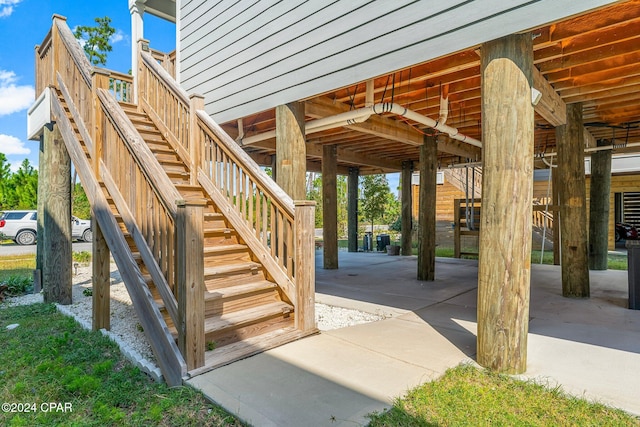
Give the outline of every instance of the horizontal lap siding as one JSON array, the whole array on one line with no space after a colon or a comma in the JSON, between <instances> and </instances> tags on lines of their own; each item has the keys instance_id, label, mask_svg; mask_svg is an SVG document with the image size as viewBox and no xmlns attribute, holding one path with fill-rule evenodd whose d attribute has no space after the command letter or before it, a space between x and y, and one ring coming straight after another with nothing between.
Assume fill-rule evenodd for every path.
<instances>
[{"instance_id":1,"label":"horizontal lap siding","mask_svg":"<svg viewBox=\"0 0 640 427\"><path fill-rule=\"evenodd\" d=\"M302 0L222 0L218 1L192 0L181 5L180 14L181 83L189 91L204 94L207 111L220 123L292 101L302 99L431 59L515 32L540 25L556 19L611 2L607 0L510 0L442 1Z\"/></svg>"}]
</instances>

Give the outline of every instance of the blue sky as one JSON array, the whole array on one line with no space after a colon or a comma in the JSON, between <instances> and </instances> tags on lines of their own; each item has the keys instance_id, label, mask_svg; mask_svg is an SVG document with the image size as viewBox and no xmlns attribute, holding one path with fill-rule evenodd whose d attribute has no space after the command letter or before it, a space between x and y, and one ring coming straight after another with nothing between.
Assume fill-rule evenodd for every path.
<instances>
[{"instance_id":1,"label":"blue sky","mask_svg":"<svg viewBox=\"0 0 640 427\"><path fill-rule=\"evenodd\" d=\"M0 151L6 155L14 171L26 157L34 166L38 164L38 142L27 140L26 123L26 112L35 99L34 88L34 47L41 43L51 26L53 13L65 16L71 29L79 25L91 26L95 25L94 18L108 16L112 19L111 25L117 30L112 41L113 50L108 57L107 68L123 72L127 72L131 67L130 17L127 0L108 1L104 0L0 0ZM151 46L161 51L172 51L175 47L175 25L149 15L145 15L145 37L151 41Z\"/></svg>"}]
</instances>

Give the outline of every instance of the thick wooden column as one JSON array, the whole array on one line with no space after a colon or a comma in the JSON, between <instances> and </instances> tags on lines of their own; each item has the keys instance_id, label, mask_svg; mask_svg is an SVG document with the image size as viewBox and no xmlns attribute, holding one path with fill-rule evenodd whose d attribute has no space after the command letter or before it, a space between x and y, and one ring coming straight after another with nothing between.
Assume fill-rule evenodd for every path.
<instances>
[{"instance_id":1,"label":"thick wooden column","mask_svg":"<svg viewBox=\"0 0 640 427\"><path fill-rule=\"evenodd\" d=\"M323 145L322 172L323 208L323 265L324 269L338 269L338 241L337 218L337 150L335 145Z\"/></svg>"},{"instance_id":2,"label":"thick wooden column","mask_svg":"<svg viewBox=\"0 0 640 427\"><path fill-rule=\"evenodd\" d=\"M560 204L559 193L559 189L560 185L559 180L559 173L557 167L552 169L552 197L553 201L552 204L556 207L553 213L553 255L554 259L553 261L554 265L560 265L561 231L560 211L559 208Z\"/></svg>"},{"instance_id":3,"label":"thick wooden column","mask_svg":"<svg viewBox=\"0 0 640 427\"><path fill-rule=\"evenodd\" d=\"M65 305L72 304L72 252L71 229L71 161L58 127L54 122L44 128L44 160L47 165L44 176L39 177L44 180L44 185L47 190L43 204L44 216L43 228L44 240L42 244L44 256L42 276L45 302L50 303L54 302Z\"/></svg>"},{"instance_id":4,"label":"thick wooden column","mask_svg":"<svg viewBox=\"0 0 640 427\"><path fill-rule=\"evenodd\" d=\"M432 135L425 135L423 144L420 150L420 175L418 223L419 227L418 244L417 280L422 280L431 281L435 280L435 261L436 239L436 186L437 164L437 150L436 137Z\"/></svg>"},{"instance_id":5,"label":"thick wooden column","mask_svg":"<svg viewBox=\"0 0 640 427\"><path fill-rule=\"evenodd\" d=\"M411 210L412 206L411 178L413 170L413 162L409 161L402 162L401 185L401 254L405 256L412 255L412 214Z\"/></svg>"},{"instance_id":6,"label":"thick wooden column","mask_svg":"<svg viewBox=\"0 0 640 427\"><path fill-rule=\"evenodd\" d=\"M44 133L40 136L39 147L39 170L37 208L37 234L36 265L33 276L34 280L34 293L39 293L42 289L42 279L44 260L44 243L45 239L44 232L44 201L46 197L47 190L45 177L49 175L46 169L46 165L44 149Z\"/></svg>"},{"instance_id":7,"label":"thick wooden column","mask_svg":"<svg viewBox=\"0 0 640 427\"><path fill-rule=\"evenodd\" d=\"M358 192L359 168L353 168L349 168L348 185L348 252L358 252Z\"/></svg>"},{"instance_id":8,"label":"thick wooden column","mask_svg":"<svg viewBox=\"0 0 640 427\"><path fill-rule=\"evenodd\" d=\"M582 118L582 103L567 104L567 124L556 127L556 136L558 156L558 171L561 223L561 247L562 287L563 297L589 297L590 292L588 262L587 224L586 213L586 189L585 182L583 129Z\"/></svg>"},{"instance_id":9,"label":"thick wooden column","mask_svg":"<svg viewBox=\"0 0 640 427\"><path fill-rule=\"evenodd\" d=\"M95 215L92 215L92 232L93 236L92 249L92 269L93 275L92 279L93 283L92 302L92 326L93 330L105 329L110 330L110 252L100 227L96 219Z\"/></svg>"},{"instance_id":10,"label":"thick wooden column","mask_svg":"<svg viewBox=\"0 0 640 427\"><path fill-rule=\"evenodd\" d=\"M481 50L483 169L482 207L479 240L478 303L478 331L477 360L479 364L490 369L511 374L521 373L526 370L530 285L530 256L532 225L534 110L531 101L533 54L531 33L509 36L483 44Z\"/></svg>"},{"instance_id":11,"label":"thick wooden column","mask_svg":"<svg viewBox=\"0 0 640 427\"><path fill-rule=\"evenodd\" d=\"M589 207L590 211L589 220L589 268L593 270L606 270L608 266L608 239L610 207L611 170L611 150L605 150L592 153L591 160L590 199ZM608 141L604 140L597 140L597 146L608 145Z\"/></svg>"},{"instance_id":12,"label":"thick wooden column","mask_svg":"<svg viewBox=\"0 0 640 427\"><path fill-rule=\"evenodd\" d=\"M306 199L305 185L306 181L306 153L304 125L304 102L295 102L289 104L276 106L276 181L293 200L302 200Z\"/></svg>"}]
</instances>

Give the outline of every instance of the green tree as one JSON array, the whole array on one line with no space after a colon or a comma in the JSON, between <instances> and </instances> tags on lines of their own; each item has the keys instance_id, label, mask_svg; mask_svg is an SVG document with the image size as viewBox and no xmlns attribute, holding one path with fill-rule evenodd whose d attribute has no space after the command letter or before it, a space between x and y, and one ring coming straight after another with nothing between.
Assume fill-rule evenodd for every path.
<instances>
[{"instance_id":1,"label":"green tree","mask_svg":"<svg viewBox=\"0 0 640 427\"><path fill-rule=\"evenodd\" d=\"M79 40L84 40L83 48L91 64L96 65L106 65L107 59L107 53L112 51L112 47L110 43L110 38L115 33L115 29L110 25L111 19L107 16L100 18L95 18L96 26L77 26L74 31L74 36Z\"/></svg>"},{"instance_id":2,"label":"green tree","mask_svg":"<svg viewBox=\"0 0 640 427\"><path fill-rule=\"evenodd\" d=\"M9 181L10 184L7 203L11 209L37 209L37 203L38 172L30 163L28 159L24 159L17 172L12 175Z\"/></svg>"},{"instance_id":3,"label":"green tree","mask_svg":"<svg viewBox=\"0 0 640 427\"><path fill-rule=\"evenodd\" d=\"M6 156L4 153L0 153L0 210L8 209L7 203L7 199L9 186L9 181L11 176L10 165Z\"/></svg>"},{"instance_id":4,"label":"green tree","mask_svg":"<svg viewBox=\"0 0 640 427\"><path fill-rule=\"evenodd\" d=\"M88 199L84 190L80 183L76 183L73 190L72 199L73 197L72 206L72 213L77 217L82 219L86 219L90 218L91 214L91 208Z\"/></svg>"},{"instance_id":5,"label":"green tree","mask_svg":"<svg viewBox=\"0 0 640 427\"><path fill-rule=\"evenodd\" d=\"M363 200L361 201L360 210L364 219L371 223L371 231L373 234L373 226L376 220L384 221L386 211L395 210L394 201L397 206L397 201L391 192L385 175L380 174L376 175L367 175L361 178L361 183L363 191Z\"/></svg>"}]
</instances>

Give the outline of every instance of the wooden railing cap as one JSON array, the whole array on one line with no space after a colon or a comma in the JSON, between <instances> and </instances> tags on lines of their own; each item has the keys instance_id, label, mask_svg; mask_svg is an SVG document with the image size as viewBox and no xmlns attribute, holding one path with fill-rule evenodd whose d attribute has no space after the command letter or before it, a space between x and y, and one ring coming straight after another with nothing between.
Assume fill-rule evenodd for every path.
<instances>
[{"instance_id":1,"label":"wooden railing cap","mask_svg":"<svg viewBox=\"0 0 640 427\"><path fill-rule=\"evenodd\" d=\"M292 203L294 203L294 206L298 207L299 206L316 206L316 201L310 200L296 200Z\"/></svg>"},{"instance_id":2,"label":"wooden railing cap","mask_svg":"<svg viewBox=\"0 0 640 427\"><path fill-rule=\"evenodd\" d=\"M96 74L109 75L111 74L111 71L107 69L103 68L96 67L94 66L92 71L92 75Z\"/></svg>"},{"instance_id":3,"label":"wooden railing cap","mask_svg":"<svg viewBox=\"0 0 640 427\"><path fill-rule=\"evenodd\" d=\"M56 20L56 19L64 21L68 20L67 19L66 17L59 14L55 14L55 12L52 17L52 20Z\"/></svg>"}]
</instances>

